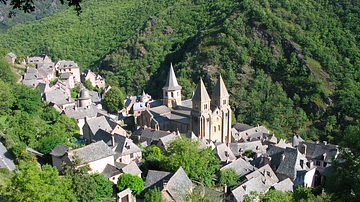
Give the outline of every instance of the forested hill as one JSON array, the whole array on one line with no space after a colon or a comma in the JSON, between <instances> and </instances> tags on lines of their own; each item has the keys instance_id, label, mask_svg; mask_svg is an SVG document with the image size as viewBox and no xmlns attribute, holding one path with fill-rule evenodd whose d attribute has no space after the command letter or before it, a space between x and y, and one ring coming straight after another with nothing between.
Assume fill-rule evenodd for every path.
<instances>
[{"instance_id":1,"label":"forested hill","mask_svg":"<svg viewBox=\"0 0 360 202\"><path fill-rule=\"evenodd\" d=\"M173 63L185 96L189 98L199 78L202 76L210 92L218 74L222 75L231 95L231 102L237 121L253 125L258 124L265 125L280 137L290 136L294 131L306 138L326 140L336 143L341 140L344 126L356 123L360 115L359 99L360 59L360 26L360 5L359 1L321 0L298 1L294 0L245 0L241 1L221 0L159 0L95 1L88 0L82 6L84 11L79 17L70 9L38 21L13 27L0 36L0 44L19 55L35 55L46 53L53 59L72 59L79 63L82 69L90 67L101 73L111 85L118 85L124 89L128 95L138 94L144 89L155 97L161 97L161 91L170 63Z\"/></svg>"},{"instance_id":2,"label":"forested hill","mask_svg":"<svg viewBox=\"0 0 360 202\"><path fill-rule=\"evenodd\" d=\"M62 5L60 1L58 0L43 0L39 1L34 1L35 11L30 13L24 13L23 11L15 9L16 10L13 10L11 5L0 4L0 32L2 32L11 27L18 24L22 24L30 21L37 20L41 19L45 17L50 16L59 11L63 10L67 8L67 5ZM8 16L10 15L14 15L10 18Z\"/></svg>"}]
</instances>

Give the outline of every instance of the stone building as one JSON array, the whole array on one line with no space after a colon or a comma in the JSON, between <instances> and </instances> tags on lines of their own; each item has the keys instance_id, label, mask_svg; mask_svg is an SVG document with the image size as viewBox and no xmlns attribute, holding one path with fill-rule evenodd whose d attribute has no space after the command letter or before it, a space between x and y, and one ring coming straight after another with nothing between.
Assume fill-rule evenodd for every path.
<instances>
[{"instance_id":1,"label":"stone building","mask_svg":"<svg viewBox=\"0 0 360 202\"><path fill-rule=\"evenodd\" d=\"M231 142L231 123L232 111L229 104L229 94L221 76L219 78L213 90L211 99L202 80L200 80L195 90L195 92L191 100L182 100L181 90L182 88L178 83L174 71L173 66L171 65L165 86L162 88L163 92L163 105L147 109L139 116L137 118L137 123L140 127L145 125L158 130L178 131L181 133L186 133L192 130L197 137L205 138L210 140L224 142Z\"/></svg>"}]
</instances>

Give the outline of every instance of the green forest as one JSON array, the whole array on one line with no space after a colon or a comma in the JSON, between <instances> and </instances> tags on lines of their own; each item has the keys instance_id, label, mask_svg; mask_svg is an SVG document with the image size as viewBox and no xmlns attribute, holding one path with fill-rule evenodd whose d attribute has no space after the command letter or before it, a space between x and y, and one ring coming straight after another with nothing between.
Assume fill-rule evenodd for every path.
<instances>
[{"instance_id":1,"label":"green forest","mask_svg":"<svg viewBox=\"0 0 360 202\"><path fill-rule=\"evenodd\" d=\"M21 62L25 57L46 54L53 60L74 60L82 70L89 69L102 75L108 84L119 87L127 96L140 94L144 90L154 98L161 98L170 64L172 63L182 89L183 99L190 99L199 78L203 79L208 89L212 89L220 73L229 91L231 106L235 114L234 121L251 125L263 125L279 138L287 138L296 133L306 140L318 140L353 148L353 153L347 153L350 164L348 170L359 170L358 157L350 157L359 153L359 145L351 143L359 135L360 101L360 2L356 0L310 0L304 1L286 0L128 0L83 0L80 14L65 5L59 5L50 12L40 12L25 18L22 13L12 18L8 18L4 15L9 9L2 10L2 20L0 27L0 56L4 56L9 50L17 55L17 62ZM6 132L6 146L19 156L26 145L47 153L58 143L63 143L76 148L71 138L79 132L75 123L42 103L37 92L16 83L9 66L5 61L0 60L0 84L3 97L0 103L0 129ZM349 180L355 186L360 187L358 178L353 179L349 173L343 173L341 181L334 181L338 188ZM45 3L37 6L46 9ZM333 192L341 190L334 188Z\"/></svg>"}]
</instances>

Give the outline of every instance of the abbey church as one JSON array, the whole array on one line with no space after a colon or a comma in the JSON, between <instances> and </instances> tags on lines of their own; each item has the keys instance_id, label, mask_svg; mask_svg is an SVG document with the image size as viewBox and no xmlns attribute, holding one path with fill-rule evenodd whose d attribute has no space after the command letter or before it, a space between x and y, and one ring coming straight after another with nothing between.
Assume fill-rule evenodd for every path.
<instances>
[{"instance_id":1,"label":"abbey church","mask_svg":"<svg viewBox=\"0 0 360 202\"><path fill-rule=\"evenodd\" d=\"M170 67L165 86L162 88L163 92L163 105L146 109L137 119L137 125L144 125L159 130L179 131L181 133L185 133L192 131L197 137L217 141L229 143L231 140L231 122L232 112L229 103L229 94L221 76L219 78L215 86L211 98L209 95L201 78L197 85L193 96L191 100L182 100L181 90L182 88L178 83L172 65Z\"/></svg>"}]
</instances>

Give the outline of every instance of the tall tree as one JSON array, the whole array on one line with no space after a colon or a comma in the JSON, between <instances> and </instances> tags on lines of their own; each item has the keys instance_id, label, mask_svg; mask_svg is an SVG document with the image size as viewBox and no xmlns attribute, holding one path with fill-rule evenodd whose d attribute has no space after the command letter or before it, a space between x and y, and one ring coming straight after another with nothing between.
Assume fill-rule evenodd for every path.
<instances>
[{"instance_id":1,"label":"tall tree","mask_svg":"<svg viewBox=\"0 0 360 202\"><path fill-rule=\"evenodd\" d=\"M121 89L116 87L113 87L105 94L104 99L104 107L110 112L116 112L124 107L124 101L125 97L124 94Z\"/></svg>"},{"instance_id":2,"label":"tall tree","mask_svg":"<svg viewBox=\"0 0 360 202\"><path fill-rule=\"evenodd\" d=\"M212 177L217 170L218 172L220 161L216 157L214 152L209 148L199 149L199 142L192 140L179 138L169 143L168 149L164 153L164 169L169 171L174 172L181 166L189 177L190 179L199 181L207 185L212 185Z\"/></svg>"}]
</instances>

